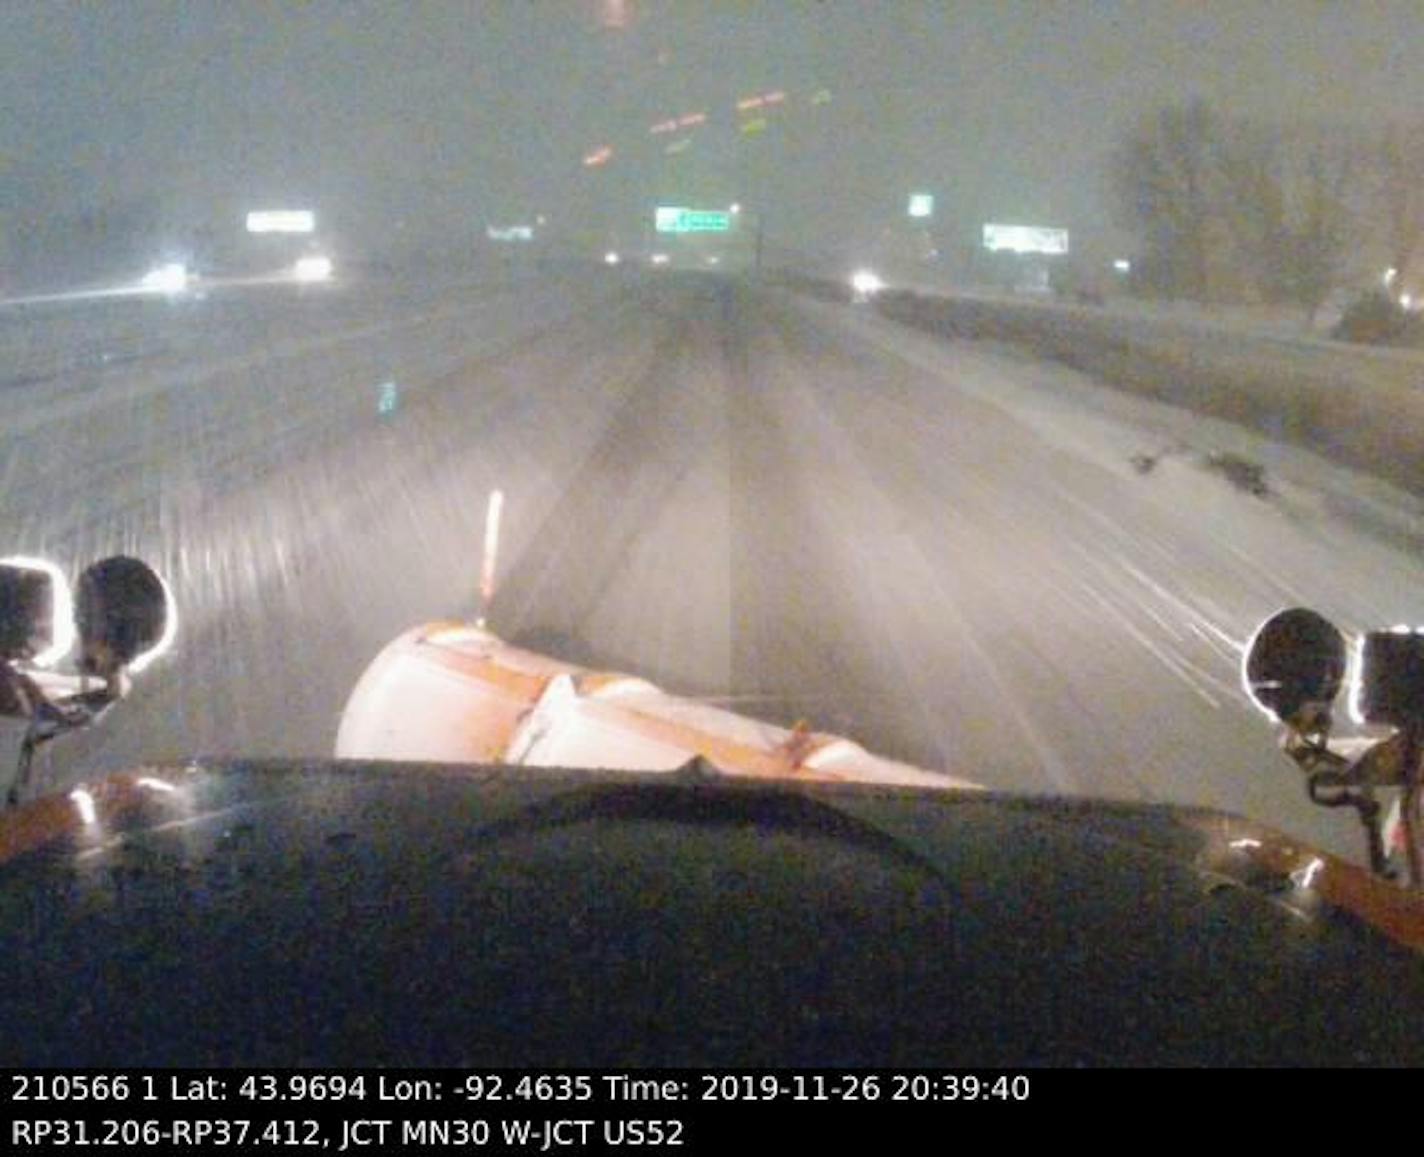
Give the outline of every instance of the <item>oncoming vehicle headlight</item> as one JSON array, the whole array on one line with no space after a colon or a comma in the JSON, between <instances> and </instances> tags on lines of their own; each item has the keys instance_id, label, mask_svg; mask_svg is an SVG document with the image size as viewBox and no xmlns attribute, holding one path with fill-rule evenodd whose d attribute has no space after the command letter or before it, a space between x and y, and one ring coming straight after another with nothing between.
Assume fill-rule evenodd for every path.
<instances>
[{"instance_id":1,"label":"oncoming vehicle headlight","mask_svg":"<svg viewBox=\"0 0 1424 1157\"><path fill-rule=\"evenodd\" d=\"M872 271L863 269L855 272L851 279L851 287L856 294L862 297L869 297L881 291L885 287L882 279Z\"/></svg>"},{"instance_id":2,"label":"oncoming vehicle headlight","mask_svg":"<svg viewBox=\"0 0 1424 1157\"><path fill-rule=\"evenodd\" d=\"M141 287L147 290L172 294L183 293L188 287L190 276L186 266L180 262L168 262L151 270L142 278Z\"/></svg>"},{"instance_id":3,"label":"oncoming vehicle headlight","mask_svg":"<svg viewBox=\"0 0 1424 1157\"><path fill-rule=\"evenodd\" d=\"M333 264L330 258L323 255L308 255L297 260L293 268L293 275L296 280L303 282L323 282L331 279L333 272Z\"/></svg>"}]
</instances>

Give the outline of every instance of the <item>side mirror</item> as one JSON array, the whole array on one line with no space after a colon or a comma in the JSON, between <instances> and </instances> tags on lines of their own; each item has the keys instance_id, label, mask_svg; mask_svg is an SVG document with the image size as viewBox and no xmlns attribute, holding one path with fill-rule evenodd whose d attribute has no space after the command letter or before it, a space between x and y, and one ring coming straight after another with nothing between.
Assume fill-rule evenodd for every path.
<instances>
[{"instance_id":1,"label":"side mirror","mask_svg":"<svg viewBox=\"0 0 1424 1157\"><path fill-rule=\"evenodd\" d=\"M154 570L141 561L120 555L96 562L83 572L78 582L75 614L81 643L80 670L109 679L125 668L138 673L167 648L176 629L176 615L167 586Z\"/></svg>"},{"instance_id":2,"label":"side mirror","mask_svg":"<svg viewBox=\"0 0 1424 1157\"><path fill-rule=\"evenodd\" d=\"M1286 724L1298 719L1308 704L1330 704L1338 693L1346 671L1346 642L1338 629L1320 614L1300 607L1279 612L1260 626L1246 651L1242 680L1247 693L1257 705Z\"/></svg>"},{"instance_id":3,"label":"side mirror","mask_svg":"<svg viewBox=\"0 0 1424 1157\"><path fill-rule=\"evenodd\" d=\"M74 634L70 591L64 575L53 564L37 559L10 557L0 561L0 662L24 662L46 667L65 654L72 644Z\"/></svg>"},{"instance_id":4,"label":"side mirror","mask_svg":"<svg viewBox=\"0 0 1424 1157\"><path fill-rule=\"evenodd\" d=\"M1357 715L1365 722L1388 724L1418 733L1424 730L1424 635L1403 629L1367 633L1363 638L1355 707Z\"/></svg>"}]
</instances>

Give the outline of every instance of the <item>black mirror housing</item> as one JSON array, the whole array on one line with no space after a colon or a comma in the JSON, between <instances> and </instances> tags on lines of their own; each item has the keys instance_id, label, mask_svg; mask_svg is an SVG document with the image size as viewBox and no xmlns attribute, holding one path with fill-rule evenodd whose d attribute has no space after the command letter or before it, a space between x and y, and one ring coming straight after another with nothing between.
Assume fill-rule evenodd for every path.
<instances>
[{"instance_id":1,"label":"black mirror housing","mask_svg":"<svg viewBox=\"0 0 1424 1157\"><path fill-rule=\"evenodd\" d=\"M1419 732L1424 731L1424 634L1399 630L1370 632L1363 637L1356 706L1360 716L1365 722L1387 724Z\"/></svg>"},{"instance_id":2,"label":"black mirror housing","mask_svg":"<svg viewBox=\"0 0 1424 1157\"><path fill-rule=\"evenodd\" d=\"M1304 608L1293 608L1279 612L1263 623L1250 643L1244 660L1243 683L1250 697L1260 707L1287 724L1297 718L1308 704L1328 704L1336 698L1346 672L1346 643L1340 631L1322 615Z\"/></svg>"},{"instance_id":3,"label":"black mirror housing","mask_svg":"<svg viewBox=\"0 0 1424 1157\"><path fill-rule=\"evenodd\" d=\"M0 562L0 661L31 661L53 648L61 633L60 581L45 568L16 559Z\"/></svg>"},{"instance_id":4,"label":"black mirror housing","mask_svg":"<svg viewBox=\"0 0 1424 1157\"><path fill-rule=\"evenodd\" d=\"M156 572L142 561L124 556L115 556L92 564L80 577L76 592L76 620L81 642L80 669L107 679L158 650L171 634L172 611L166 586Z\"/></svg>"}]
</instances>

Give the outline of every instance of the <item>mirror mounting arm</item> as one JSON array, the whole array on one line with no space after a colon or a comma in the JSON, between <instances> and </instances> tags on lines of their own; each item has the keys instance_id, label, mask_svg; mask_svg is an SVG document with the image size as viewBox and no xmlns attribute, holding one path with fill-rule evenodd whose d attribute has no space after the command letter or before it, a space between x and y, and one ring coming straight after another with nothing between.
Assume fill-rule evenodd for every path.
<instances>
[{"instance_id":1,"label":"mirror mounting arm","mask_svg":"<svg viewBox=\"0 0 1424 1157\"><path fill-rule=\"evenodd\" d=\"M34 681L7 662L0 662L0 716L27 719L32 718L39 704L45 700L44 692Z\"/></svg>"},{"instance_id":2,"label":"mirror mounting arm","mask_svg":"<svg viewBox=\"0 0 1424 1157\"><path fill-rule=\"evenodd\" d=\"M1374 785L1370 776L1368 755L1354 762L1328 748L1326 741L1329 728L1327 720L1324 727L1307 734L1289 725L1282 744L1284 752L1305 772L1308 798L1315 804L1330 808L1351 807L1356 810L1364 829L1371 871L1388 878L1390 874L1380 818L1381 807L1374 793Z\"/></svg>"},{"instance_id":3,"label":"mirror mounting arm","mask_svg":"<svg viewBox=\"0 0 1424 1157\"><path fill-rule=\"evenodd\" d=\"M129 686L121 671L96 687L92 678L41 673L37 679L7 663L0 663L0 714L27 719L28 724L21 746L16 773L6 796L6 807L17 806L23 793L29 789L34 754L40 746L64 733L85 727L96 721L110 706L124 696Z\"/></svg>"},{"instance_id":4,"label":"mirror mounting arm","mask_svg":"<svg viewBox=\"0 0 1424 1157\"><path fill-rule=\"evenodd\" d=\"M1421 786L1421 759L1424 755L1424 739L1417 728L1412 726L1403 728L1403 790L1400 805L1400 816L1403 829L1406 862L1411 886L1424 889L1424 855L1421 851L1421 833L1417 828L1419 808L1418 803Z\"/></svg>"}]
</instances>

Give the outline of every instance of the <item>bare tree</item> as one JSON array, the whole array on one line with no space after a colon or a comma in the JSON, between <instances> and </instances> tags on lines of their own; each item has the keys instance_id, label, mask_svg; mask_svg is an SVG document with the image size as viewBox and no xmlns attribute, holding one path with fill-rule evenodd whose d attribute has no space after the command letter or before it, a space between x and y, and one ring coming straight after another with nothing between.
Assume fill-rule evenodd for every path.
<instances>
[{"instance_id":1,"label":"bare tree","mask_svg":"<svg viewBox=\"0 0 1424 1157\"><path fill-rule=\"evenodd\" d=\"M1346 136L1316 126L1286 129L1219 114L1200 102L1165 107L1143 121L1114 157L1113 181L1121 209L1142 235L1141 280L1155 293L1204 301L1243 298L1303 306L1310 319L1340 281L1355 224L1351 193L1359 166Z\"/></svg>"},{"instance_id":2,"label":"bare tree","mask_svg":"<svg viewBox=\"0 0 1424 1157\"><path fill-rule=\"evenodd\" d=\"M1145 251L1140 260L1142 275L1154 290L1166 296L1205 300L1209 295L1210 254L1219 117L1199 99L1187 105L1166 106L1144 120L1115 155L1112 176L1117 198L1127 220L1144 231Z\"/></svg>"},{"instance_id":3,"label":"bare tree","mask_svg":"<svg viewBox=\"0 0 1424 1157\"><path fill-rule=\"evenodd\" d=\"M1398 280L1402 282L1413 261L1422 257L1421 244L1424 240L1424 125L1405 126L1391 125L1381 136L1372 158L1372 223L1388 254L1391 267L1396 270Z\"/></svg>"},{"instance_id":4,"label":"bare tree","mask_svg":"<svg viewBox=\"0 0 1424 1157\"><path fill-rule=\"evenodd\" d=\"M1328 295L1340 282L1354 228L1350 199L1352 176L1357 170L1348 138L1322 129L1303 129L1288 133L1274 127L1239 121L1223 128L1218 153L1222 200L1220 213L1229 226L1240 271L1254 284L1261 299L1270 303L1298 305L1306 309L1309 324Z\"/></svg>"},{"instance_id":5,"label":"bare tree","mask_svg":"<svg viewBox=\"0 0 1424 1157\"><path fill-rule=\"evenodd\" d=\"M1223 132L1215 155L1221 175L1225 217L1239 264L1244 268L1263 300L1275 303L1284 299L1288 273L1284 263L1291 243L1284 173L1286 161L1279 131L1271 127L1239 120Z\"/></svg>"},{"instance_id":6,"label":"bare tree","mask_svg":"<svg viewBox=\"0 0 1424 1157\"><path fill-rule=\"evenodd\" d=\"M1285 274L1285 298L1307 309L1307 324L1311 326L1320 307L1339 282L1349 253L1354 226L1347 198L1353 171L1349 149L1342 141L1318 140L1303 157L1299 175L1299 192L1294 199L1293 219L1288 230L1289 248L1281 265Z\"/></svg>"}]
</instances>

